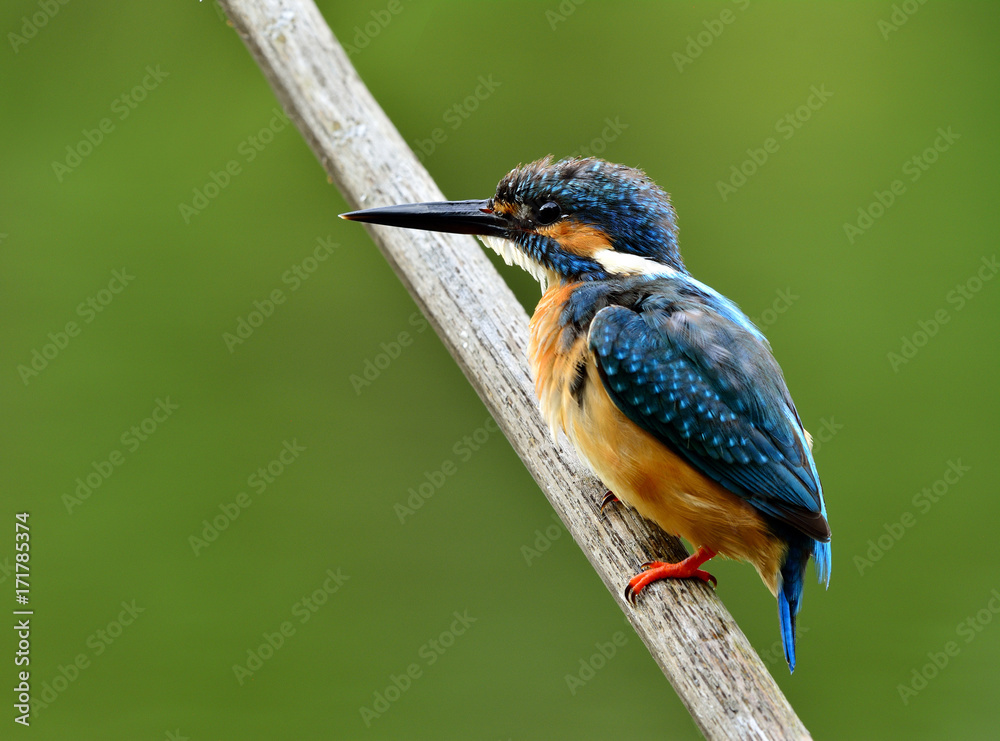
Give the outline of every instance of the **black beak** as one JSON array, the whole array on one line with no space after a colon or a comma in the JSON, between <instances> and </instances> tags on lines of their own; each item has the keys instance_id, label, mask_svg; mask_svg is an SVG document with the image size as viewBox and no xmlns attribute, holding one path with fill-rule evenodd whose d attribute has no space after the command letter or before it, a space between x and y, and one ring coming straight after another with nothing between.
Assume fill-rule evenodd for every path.
<instances>
[{"instance_id":1,"label":"black beak","mask_svg":"<svg viewBox=\"0 0 1000 741\"><path fill-rule=\"evenodd\" d=\"M508 225L505 219L492 211L487 200L469 200L465 201L419 203L369 209L341 214L344 219L398 227L442 232L503 237L507 234Z\"/></svg>"}]
</instances>

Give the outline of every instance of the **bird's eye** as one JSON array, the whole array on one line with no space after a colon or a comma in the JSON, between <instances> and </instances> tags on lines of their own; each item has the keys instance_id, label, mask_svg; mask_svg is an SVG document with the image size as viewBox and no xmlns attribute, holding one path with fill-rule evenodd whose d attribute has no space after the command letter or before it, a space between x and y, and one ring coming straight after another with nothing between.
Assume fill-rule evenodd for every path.
<instances>
[{"instance_id":1,"label":"bird's eye","mask_svg":"<svg viewBox=\"0 0 1000 741\"><path fill-rule=\"evenodd\" d=\"M561 210L558 204L550 201L538 207L536 211L536 217L538 222L542 225L547 225L551 224L559 218L561 214Z\"/></svg>"}]
</instances>

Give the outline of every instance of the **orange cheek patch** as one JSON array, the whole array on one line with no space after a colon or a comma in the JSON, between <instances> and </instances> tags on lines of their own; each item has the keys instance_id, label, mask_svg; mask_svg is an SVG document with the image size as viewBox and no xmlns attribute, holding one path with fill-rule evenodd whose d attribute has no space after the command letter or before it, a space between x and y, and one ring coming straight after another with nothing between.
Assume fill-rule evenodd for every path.
<instances>
[{"instance_id":1,"label":"orange cheek patch","mask_svg":"<svg viewBox=\"0 0 1000 741\"><path fill-rule=\"evenodd\" d=\"M579 225L567 220L561 220L549 226L541 227L537 230L539 234L555 239L560 245L563 250L582 257L593 258L594 254L602 250L610 249L611 246L607 234L595 227L587 225Z\"/></svg>"}]
</instances>

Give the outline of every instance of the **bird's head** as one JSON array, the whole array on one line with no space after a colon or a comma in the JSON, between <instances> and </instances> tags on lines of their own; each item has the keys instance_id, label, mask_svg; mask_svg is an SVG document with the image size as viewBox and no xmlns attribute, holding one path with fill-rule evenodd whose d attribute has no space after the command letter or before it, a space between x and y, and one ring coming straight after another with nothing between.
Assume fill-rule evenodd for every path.
<instances>
[{"instance_id":1,"label":"bird's head","mask_svg":"<svg viewBox=\"0 0 1000 741\"><path fill-rule=\"evenodd\" d=\"M553 160L547 158L514 169L501 180L494 195L489 200L423 203L370 209L341 215L346 219L407 228L478 235L509 263L519 264L544 285L560 281L601 280L620 275L653 274L686 272L678 250L675 214L667 194L640 171L594 158Z\"/></svg>"}]
</instances>

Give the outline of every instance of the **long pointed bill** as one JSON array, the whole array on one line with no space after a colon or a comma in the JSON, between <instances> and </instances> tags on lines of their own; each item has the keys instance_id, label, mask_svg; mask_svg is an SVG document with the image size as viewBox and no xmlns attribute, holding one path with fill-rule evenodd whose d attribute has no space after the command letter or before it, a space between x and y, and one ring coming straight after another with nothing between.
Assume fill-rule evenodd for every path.
<instances>
[{"instance_id":1,"label":"long pointed bill","mask_svg":"<svg viewBox=\"0 0 1000 741\"><path fill-rule=\"evenodd\" d=\"M399 205L351 212L339 215L344 219L405 228L462 234L504 236L508 225L504 219L490 210L486 199L449 202L435 202Z\"/></svg>"}]
</instances>

